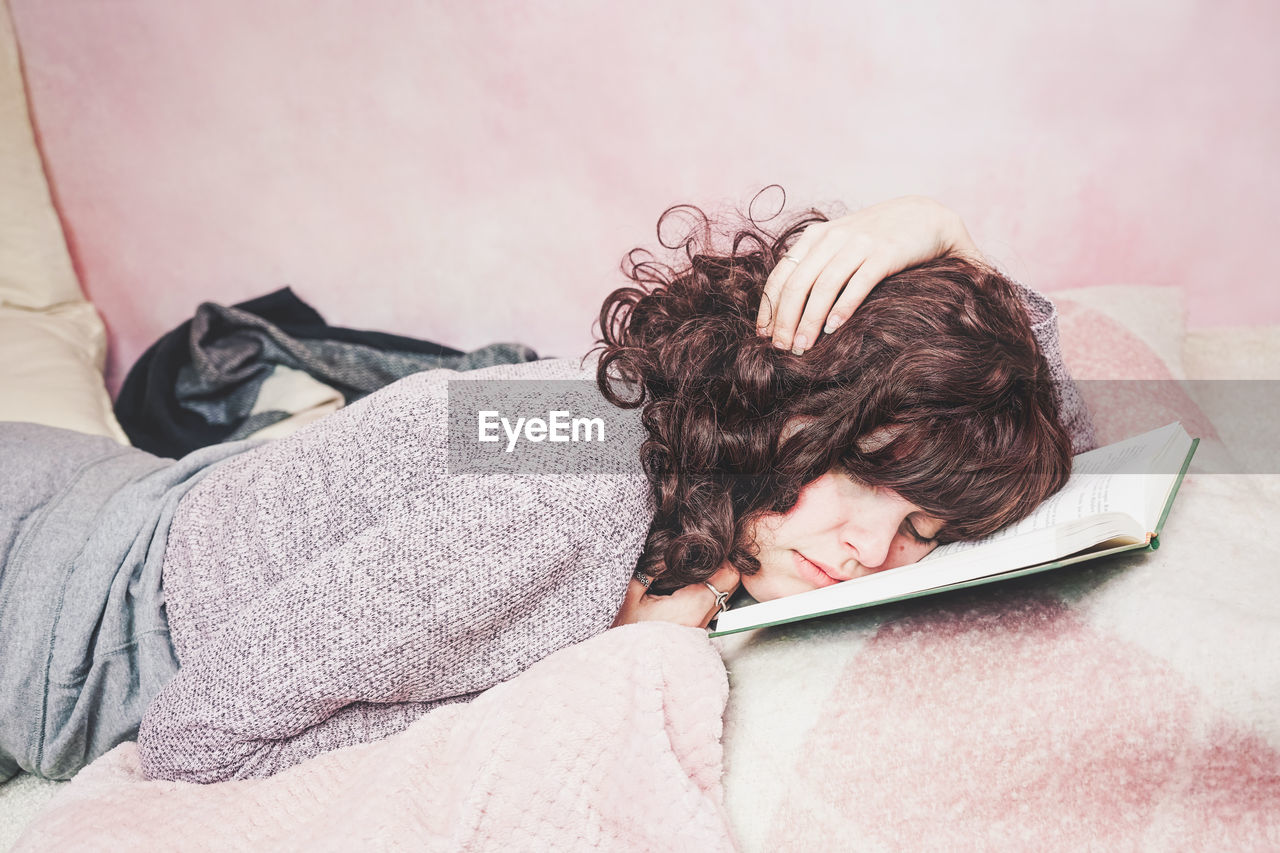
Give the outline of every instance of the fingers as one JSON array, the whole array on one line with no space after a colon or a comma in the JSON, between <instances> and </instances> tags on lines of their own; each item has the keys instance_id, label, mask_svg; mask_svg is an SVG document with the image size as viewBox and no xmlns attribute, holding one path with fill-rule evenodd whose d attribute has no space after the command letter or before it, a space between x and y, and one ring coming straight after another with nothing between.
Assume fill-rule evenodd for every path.
<instances>
[{"instance_id":1,"label":"fingers","mask_svg":"<svg viewBox=\"0 0 1280 853\"><path fill-rule=\"evenodd\" d=\"M629 582L624 598L622 606L615 618L612 627L633 623L640 620L640 612L641 603L647 592L646 586L639 581L633 578Z\"/></svg>"},{"instance_id":2,"label":"fingers","mask_svg":"<svg viewBox=\"0 0 1280 853\"><path fill-rule=\"evenodd\" d=\"M950 254L981 258L958 215L932 200L921 196L902 196L829 221L808 226L767 280L757 322L760 334L771 336L774 345L798 355L811 348L821 334L832 332L847 319L881 280L902 270Z\"/></svg>"},{"instance_id":3,"label":"fingers","mask_svg":"<svg viewBox=\"0 0 1280 853\"><path fill-rule=\"evenodd\" d=\"M870 293L889 274L872 258L866 258L860 250L848 250L833 260L815 285L797 330L797 336L805 335L809 341L815 341L820 333L830 334L852 315Z\"/></svg>"},{"instance_id":4,"label":"fingers","mask_svg":"<svg viewBox=\"0 0 1280 853\"><path fill-rule=\"evenodd\" d=\"M876 282L866 285L866 290L855 290L859 281L865 281L866 276L858 274L867 267L861 246L847 246L837 252L818 275L798 321L792 348L794 354L800 355L816 341L821 333L831 333L855 310Z\"/></svg>"},{"instance_id":5,"label":"fingers","mask_svg":"<svg viewBox=\"0 0 1280 853\"><path fill-rule=\"evenodd\" d=\"M793 267L776 299L776 318L772 326L772 335L775 346L781 349L789 349L798 354L811 346L816 339L816 334L802 339L797 330L806 305L811 296L816 281L839 252L839 246L828 240L820 240L801 255L799 249L792 249L789 254L800 258L799 263L787 264Z\"/></svg>"},{"instance_id":6,"label":"fingers","mask_svg":"<svg viewBox=\"0 0 1280 853\"><path fill-rule=\"evenodd\" d=\"M708 600L715 601L715 595L703 584L688 585L669 595L650 594L646 588L635 579L629 582L622 607L615 618L612 627L647 621L664 621L694 627L706 627L710 620L709 609Z\"/></svg>"},{"instance_id":7,"label":"fingers","mask_svg":"<svg viewBox=\"0 0 1280 853\"><path fill-rule=\"evenodd\" d=\"M705 628L720 611L718 597L705 583L687 585L669 595L650 595L644 586L634 579L628 585L622 608L613 622L613 627L644 621L665 621L688 626ZM739 586L739 574L727 561L710 579L711 585L721 592L731 595Z\"/></svg>"},{"instance_id":8,"label":"fingers","mask_svg":"<svg viewBox=\"0 0 1280 853\"><path fill-rule=\"evenodd\" d=\"M767 325L757 320L762 334L771 334L775 346L799 355L814 345L820 334L833 332L857 307L880 279L872 274L878 265L867 267L867 261L875 251L876 243L870 236L839 225L824 223L808 228L783 260L775 268L767 282L760 312L761 319L768 317L767 302L775 307L773 321Z\"/></svg>"},{"instance_id":9,"label":"fingers","mask_svg":"<svg viewBox=\"0 0 1280 853\"><path fill-rule=\"evenodd\" d=\"M645 621L663 621L693 627L705 627L718 610L715 605L716 597L703 583L686 585L668 595L645 594L636 604L630 619L615 621L614 625Z\"/></svg>"},{"instance_id":10,"label":"fingers","mask_svg":"<svg viewBox=\"0 0 1280 853\"><path fill-rule=\"evenodd\" d=\"M727 560L709 580L710 588L706 584L702 584L710 600L710 605L706 612L700 626L705 627L722 612L721 599L710 587L714 587L714 589L725 596L725 600L735 593L740 583L740 574Z\"/></svg>"},{"instance_id":11,"label":"fingers","mask_svg":"<svg viewBox=\"0 0 1280 853\"><path fill-rule=\"evenodd\" d=\"M785 256L772 270L767 280L757 318L757 328L762 336L773 336L777 328L777 311L780 301L780 297L789 280L794 277L798 283L802 278L795 273L812 248L822 238L824 224L820 223L807 228ZM790 341L794 328L794 324L787 332L787 346L790 347Z\"/></svg>"},{"instance_id":12,"label":"fingers","mask_svg":"<svg viewBox=\"0 0 1280 853\"><path fill-rule=\"evenodd\" d=\"M740 574L727 559L708 581L719 590L731 594L736 591L740 583Z\"/></svg>"}]
</instances>

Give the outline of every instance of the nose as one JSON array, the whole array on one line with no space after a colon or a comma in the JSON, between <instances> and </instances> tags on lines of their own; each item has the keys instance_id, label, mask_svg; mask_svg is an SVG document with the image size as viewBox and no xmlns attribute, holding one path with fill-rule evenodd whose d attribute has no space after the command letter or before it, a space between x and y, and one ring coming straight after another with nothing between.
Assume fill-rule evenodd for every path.
<instances>
[{"instance_id":1,"label":"nose","mask_svg":"<svg viewBox=\"0 0 1280 853\"><path fill-rule=\"evenodd\" d=\"M842 541L853 550L853 556L865 569L874 569L886 562L892 542L902 519L895 517L890 517L888 513L874 513L850 520L842 532Z\"/></svg>"}]
</instances>

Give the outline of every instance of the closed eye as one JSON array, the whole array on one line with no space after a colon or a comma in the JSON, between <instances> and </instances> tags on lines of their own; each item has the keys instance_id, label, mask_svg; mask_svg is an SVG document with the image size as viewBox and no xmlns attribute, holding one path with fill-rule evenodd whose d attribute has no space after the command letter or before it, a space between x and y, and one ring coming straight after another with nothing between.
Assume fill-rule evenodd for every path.
<instances>
[{"instance_id":1,"label":"closed eye","mask_svg":"<svg viewBox=\"0 0 1280 853\"><path fill-rule=\"evenodd\" d=\"M919 544L933 544L936 540L932 538L925 537L920 534L909 519L904 519L902 530L914 541Z\"/></svg>"}]
</instances>

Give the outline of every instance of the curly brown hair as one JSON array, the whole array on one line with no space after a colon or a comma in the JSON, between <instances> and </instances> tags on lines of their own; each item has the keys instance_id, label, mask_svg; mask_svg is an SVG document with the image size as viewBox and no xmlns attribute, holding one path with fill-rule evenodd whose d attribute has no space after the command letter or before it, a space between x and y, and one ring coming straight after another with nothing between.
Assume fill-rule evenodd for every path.
<instances>
[{"instance_id":1,"label":"curly brown hair","mask_svg":"<svg viewBox=\"0 0 1280 853\"><path fill-rule=\"evenodd\" d=\"M756 331L755 320L769 273L807 226L827 218L817 210L805 211L774 234L750 218L733 233L729 249L716 251L711 220L696 206L670 207L659 220L659 239L674 221L686 223L682 238L663 244L678 251L677 267L659 262L641 248L628 253L622 269L633 284L613 291L601 306L597 382L607 400L626 409L640 406L648 435L640 454L658 506L638 569L656 577L654 589L667 590L708 579L726 559L745 576L759 570L750 531L757 517L791 510L803 486L836 468L869 485L887 487L945 523L937 539L942 542L981 537L1024 517L1068 480L1072 460L1070 438L1062 423L1049 372L1014 284L993 268L956 256L939 259L888 277L875 288L847 321L800 357L776 348Z\"/></svg>"}]
</instances>

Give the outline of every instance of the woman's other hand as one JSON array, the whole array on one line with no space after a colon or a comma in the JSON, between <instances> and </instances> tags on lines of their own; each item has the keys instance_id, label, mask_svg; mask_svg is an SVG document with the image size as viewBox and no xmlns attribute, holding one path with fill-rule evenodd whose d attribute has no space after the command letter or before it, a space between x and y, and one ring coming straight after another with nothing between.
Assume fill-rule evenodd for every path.
<instances>
[{"instance_id":1,"label":"woman's other hand","mask_svg":"<svg viewBox=\"0 0 1280 853\"><path fill-rule=\"evenodd\" d=\"M946 255L964 255L981 261L981 255L958 214L933 199L915 195L886 201L830 221L809 226L768 277L756 324L761 335L771 336L775 345L799 355L812 346L820 332L830 333L852 314L875 285L892 274ZM776 318L770 309L776 305Z\"/></svg>"},{"instance_id":2,"label":"woman's other hand","mask_svg":"<svg viewBox=\"0 0 1280 853\"><path fill-rule=\"evenodd\" d=\"M704 583L692 584L679 589L669 595L650 594L644 584L634 578L630 581L622 607L614 621L613 627L645 621L664 621L694 627L706 628L721 611L717 595ZM727 597L736 591L740 582L739 573L726 561L708 582Z\"/></svg>"}]
</instances>

